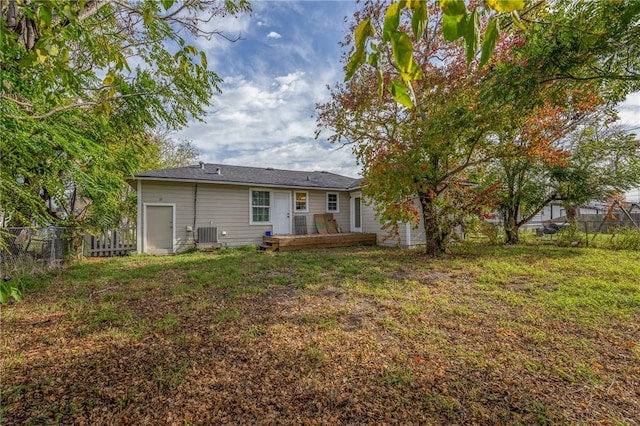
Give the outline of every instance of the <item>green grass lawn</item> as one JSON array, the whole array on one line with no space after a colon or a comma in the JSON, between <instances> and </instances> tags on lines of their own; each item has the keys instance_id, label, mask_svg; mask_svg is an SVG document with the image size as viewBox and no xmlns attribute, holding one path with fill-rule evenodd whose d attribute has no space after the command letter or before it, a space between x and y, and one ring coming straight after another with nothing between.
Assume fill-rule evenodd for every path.
<instances>
[{"instance_id":1,"label":"green grass lawn","mask_svg":"<svg viewBox=\"0 0 640 426\"><path fill-rule=\"evenodd\" d=\"M640 418L640 252L537 246L507 247L479 247L434 259L414 251L378 248L318 250L271 255L243 249L163 257L93 259L23 281L25 300L2 307L1 424L513 424L588 424L637 425Z\"/></svg>"}]
</instances>

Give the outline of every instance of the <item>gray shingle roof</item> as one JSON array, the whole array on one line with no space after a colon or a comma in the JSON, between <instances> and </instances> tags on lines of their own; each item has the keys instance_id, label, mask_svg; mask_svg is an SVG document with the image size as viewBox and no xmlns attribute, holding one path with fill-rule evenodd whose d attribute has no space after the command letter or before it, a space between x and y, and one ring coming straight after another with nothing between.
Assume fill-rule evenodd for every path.
<instances>
[{"instance_id":1,"label":"gray shingle roof","mask_svg":"<svg viewBox=\"0 0 640 426\"><path fill-rule=\"evenodd\" d=\"M198 165L142 172L135 175L136 179L145 180L190 181L217 183L238 184L314 188L345 190L356 188L361 180L323 171L299 171L215 164L204 164L204 168Z\"/></svg>"}]
</instances>

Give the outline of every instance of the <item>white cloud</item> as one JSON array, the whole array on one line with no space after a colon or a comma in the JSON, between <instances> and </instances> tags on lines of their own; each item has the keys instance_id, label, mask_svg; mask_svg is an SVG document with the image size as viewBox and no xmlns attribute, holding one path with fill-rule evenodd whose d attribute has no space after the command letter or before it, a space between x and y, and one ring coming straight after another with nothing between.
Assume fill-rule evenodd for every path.
<instances>
[{"instance_id":1,"label":"white cloud","mask_svg":"<svg viewBox=\"0 0 640 426\"><path fill-rule=\"evenodd\" d=\"M197 46L207 51L211 68L223 77L222 93L212 97L212 106L203 122L194 121L174 136L191 140L202 152L201 160L208 162L302 170L323 170L355 177L361 172L350 149L332 145L325 139L316 139L315 103L328 101L329 92L325 87L343 79L339 43L343 36L342 10L355 7L341 3L329 6L323 2L312 2L302 5L297 3L268 1L254 3L252 17L246 16L226 22L211 22L211 28L219 28L234 34L242 34L243 39L235 43L215 41ZM271 44L264 38L267 27L267 38L280 41Z\"/></svg>"},{"instance_id":2,"label":"white cloud","mask_svg":"<svg viewBox=\"0 0 640 426\"><path fill-rule=\"evenodd\" d=\"M634 109L630 108L619 109L620 123L624 125L629 127L636 128L640 127L640 105Z\"/></svg>"},{"instance_id":3,"label":"white cloud","mask_svg":"<svg viewBox=\"0 0 640 426\"><path fill-rule=\"evenodd\" d=\"M357 177L360 171L353 161L352 156L349 150L323 146L319 141L311 139L307 140L290 142L256 151L244 150L229 153L223 158L218 161L234 165L242 165L262 167L270 167L297 170L312 171L324 170L352 177Z\"/></svg>"},{"instance_id":4,"label":"white cloud","mask_svg":"<svg viewBox=\"0 0 640 426\"><path fill-rule=\"evenodd\" d=\"M175 137L191 139L203 151L202 160L237 165L260 166L304 170L325 170L354 177L360 173L350 149L330 145L326 140L314 140L316 125L314 116L316 102L326 100L328 93L324 87L318 88L318 76L309 72L295 71L290 73L272 78L270 82L239 77L227 78L222 88L223 93L214 98L214 106L204 122L192 122L187 129L178 133ZM334 76L332 70L318 75Z\"/></svg>"},{"instance_id":5,"label":"white cloud","mask_svg":"<svg viewBox=\"0 0 640 426\"><path fill-rule=\"evenodd\" d=\"M640 92L636 92L629 94L624 102L620 103L617 107L619 114L621 124L636 129L640 128Z\"/></svg>"},{"instance_id":6,"label":"white cloud","mask_svg":"<svg viewBox=\"0 0 640 426\"><path fill-rule=\"evenodd\" d=\"M634 92L630 94L629 94L626 99L621 105L636 106L640 107L640 92Z\"/></svg>"},{"instance_id":7,"label":"white cloud","mask_svg":"<svg viewBox=\"0 0 640 426\"><path fill-rule=\"evenodd\" d=\"M631 129L637 134L640 133L640 92L635 92L628 95L625 101L621 103L617 106L621 123ZM625 193L625 198L629 201L636 202L640 202L640 188Z\"/></svg>"}]
</instances>

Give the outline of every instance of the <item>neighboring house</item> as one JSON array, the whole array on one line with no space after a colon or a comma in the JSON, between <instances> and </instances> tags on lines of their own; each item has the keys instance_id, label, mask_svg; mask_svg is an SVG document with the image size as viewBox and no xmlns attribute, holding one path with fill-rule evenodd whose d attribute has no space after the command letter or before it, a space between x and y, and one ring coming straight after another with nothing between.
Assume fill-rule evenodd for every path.
<instances>
[{"instance_id":1,"label":"neighboring house","mask_svg":"<svg viewBox=\"0 0 640 426\"><path fill-rule=\"evenodd\" d=\"M262 237L268 232L277 235L294 234L295 226L301 223L296 217L305 217L307 234L315 233L314 214L332 213L341 232L369 232L378 234L378 244L409 246L424 243L423 233L405 224L401 225L401 238L383 241L386 233L376 219L373 208L364 203L360 189L361 180L322 171L309 172L201 163L198 165L138 173L133 183L138 193L137 248L138 253L166 254L179 252L201 243L211 243L224 247L243 246L262 243Z\"/></svg>"},{"instance_id":2,"label":"neighboring house","mask_svg":"<svg viewBox=\"0 0 640 426\"><path fill-rule=\"evenodd\" d=\"M566 221L566 212L561 201L553 201L547 205L536 215L524 225L524 228L538 228L553 222L558 222L562 223ZM593 200L580 206L578 213L578 218L589 218L592 220L601 220L594 218L600 215L606 215L610 208L610 203ZM624 206L629 212L633 208L636 213L639 207L633 207L634 203L628 202L623 202ZM501 220L497 219L492 222L502 225ZM621 213L616 210L619 214Z\"/></svg>"}]
</instances>

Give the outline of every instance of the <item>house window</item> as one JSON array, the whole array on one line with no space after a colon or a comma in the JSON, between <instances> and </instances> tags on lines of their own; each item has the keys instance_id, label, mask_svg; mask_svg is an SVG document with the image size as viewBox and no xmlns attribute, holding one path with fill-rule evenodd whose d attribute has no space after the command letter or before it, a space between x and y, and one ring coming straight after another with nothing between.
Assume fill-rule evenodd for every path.
<instances>
[{"instance_id":1,"label":"house window","mask_svg":"<svg viewBox=\"0 0 640 426\"><path fill-rule=\"evenodd\" d=\"M308 212L308 193L306 192L295 192L295 211L298 212Z\"/></svg>"},{"instance_id":2,"label":"house window","mask_svg":"<svg viewBox=\"0 0 640 426\"><path fill-rule=\"evenodd\" d=\"M327 193L327 198L326 211L329 212L339 212L339 201L338 194L336 193Z\"/></svg>"},{"instance_id":3,"label":"house window","mask_svg":"<svg viewBox=\"0 0 640 426\"><path fill-rule=\"evenodd\" d=\"M263 191L251 190L251 224L261 224L270 222L270 191Z\"/></svg>"}]
</instances>

